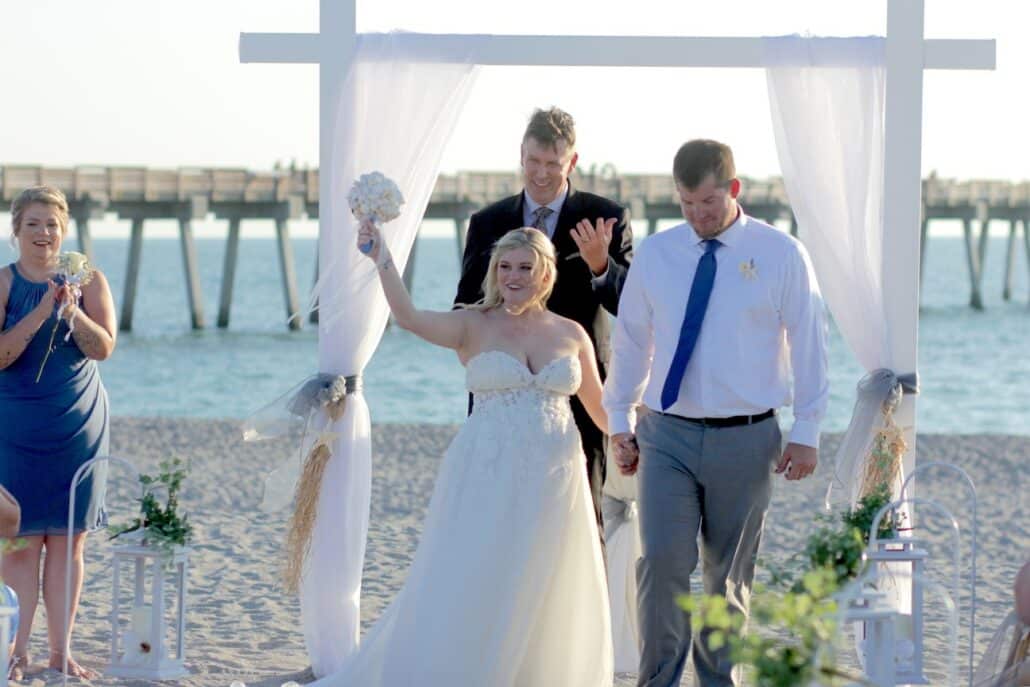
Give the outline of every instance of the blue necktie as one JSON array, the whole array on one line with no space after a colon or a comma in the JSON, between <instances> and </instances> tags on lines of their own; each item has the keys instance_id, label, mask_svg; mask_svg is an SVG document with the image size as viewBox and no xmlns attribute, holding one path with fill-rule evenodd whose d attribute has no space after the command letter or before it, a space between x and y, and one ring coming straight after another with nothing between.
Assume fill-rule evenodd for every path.
<instances>
[{"instance_id":1,"label":"blue necktie","mask_svg":"<svg viewBox=\"0 0 1030 687\"><path fill-rule=\"evenodd\" d=\"M715 251L722 245L717 239L705 240L705 252L699 260L690 291L684 319L682 324L678 344L661 395L661 405L663 411L673 405L677 399L683 377L697 341L714 282L717 267Z\"/></svg>"}]
</instances>

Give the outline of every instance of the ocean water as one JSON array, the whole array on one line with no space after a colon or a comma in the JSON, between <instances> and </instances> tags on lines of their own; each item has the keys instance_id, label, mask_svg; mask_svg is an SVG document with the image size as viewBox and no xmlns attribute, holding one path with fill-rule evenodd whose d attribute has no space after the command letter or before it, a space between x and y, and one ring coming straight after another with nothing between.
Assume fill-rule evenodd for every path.
<instances>
[{"instance_id":1,"label":"ocean water","mask_svg":"<svg viewBox=\"0 0 1030 687\"><path fill-rule=\"evenodd\" d=\"M197 239L206 330L190 330L180 248L177 238L149 238L145 241L132 332L120 334L116 353L100 366L115 415L129 416L244 417L316 371L316 329L309 323L301 332L288 332L275 243L272 239L245 238L241 241L231 321L226 331L215 328L225 241L213 238ZM969 287L962 238L930 236L927 249L919 348L922 391L917 407L919 428L925 432L1030 434L1030 310L1026 260L1021 251L1017 257L1012 301L1001 299L1006 239L996 235L989 242L983 288L986 310L977 312L968 307ZM397 328L389 328L365 373L365 389L374 422L458 423L464 416L463 370L452 351L436 348ZM454 238L425 236L418 239L414 292L419 307L449 309L458 275L458 258ZM831 398L824 430L841 431L846 427L861 369L835 329L831 327L830 346ZM96 261L109 277L117 306L122 300L128 243L127 239L95 239ZM293 239L300 290L306 302L314 271L315 241L311 238Z\"/></svg>"}]
</instances>

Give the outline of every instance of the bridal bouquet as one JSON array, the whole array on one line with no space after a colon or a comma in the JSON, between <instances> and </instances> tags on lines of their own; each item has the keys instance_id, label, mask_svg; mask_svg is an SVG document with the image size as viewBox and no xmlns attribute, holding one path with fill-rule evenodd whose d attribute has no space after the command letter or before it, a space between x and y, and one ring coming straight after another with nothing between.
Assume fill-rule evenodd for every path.
<instances>
[{"instance_id":1,"label":"bridal bouquet","mask_svg":"<svg viewBox=\"0 0 1030 687\"><path fill-rule=\"evenodd\" d=\"M353 184L348 194L347 198L352 214L360 221L368 220L379 226L400 216L400 207L405 201L396 183L377 171L361 175ZM361 246L361 250L367 253L372 249L371 243Z\"/></svg>"},{"instance_id":2,"label":"bridal bouquet","mask_svg":"<svg viewBox=\"0 0 1030 687\"><path fill-rule=\"evenodd\" d=\"M91 266L86 255L76 252L66 252L59 255L55 279L60 284L65 284L71 287L71 297L62 302L57 311L57 320L51 332L50 339L46 353L41 363L35 382L39 383L45 365L53 348L54 340L63 315L66 309L72 305L77 304L81 294L81 287L86 285L93 279L95 269ZM68 341L74 329L74 322L76 310L68 322L69 329L63 340Z\"/></svg>"}]
</instances>

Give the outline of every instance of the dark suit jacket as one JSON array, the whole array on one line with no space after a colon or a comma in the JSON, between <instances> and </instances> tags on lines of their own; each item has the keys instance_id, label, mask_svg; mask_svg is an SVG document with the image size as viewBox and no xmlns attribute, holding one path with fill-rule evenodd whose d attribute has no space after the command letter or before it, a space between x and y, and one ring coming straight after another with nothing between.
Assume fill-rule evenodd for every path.
<instances>
[{"instance_id":1,"label":"dark suit jacket","mask_svg":"<svg viewBox=\"0 0 1030 687\"><path fill-rule=\"evenodd\" d=\"M617 314L618 301L632 255L632 235L628 209L601 196L573 189L570 183L569 191L558 217L553 239L557 260L557 280L547 306L551 311L579 322L590 335L596 349L607 346L607 330L597 331L596 327L602 307L613 315ZM524 226L524 193L497 202L472 215L468 229L461 275L454 304L471 304L483 298L482 287L494 243L510 230ZM592 285L592 273L580 255L570 232L581 219L588 219L592 224L599 218L617 218L609 250L609 262L606 277L596 288Z\"/></svg>"}]
</instances>

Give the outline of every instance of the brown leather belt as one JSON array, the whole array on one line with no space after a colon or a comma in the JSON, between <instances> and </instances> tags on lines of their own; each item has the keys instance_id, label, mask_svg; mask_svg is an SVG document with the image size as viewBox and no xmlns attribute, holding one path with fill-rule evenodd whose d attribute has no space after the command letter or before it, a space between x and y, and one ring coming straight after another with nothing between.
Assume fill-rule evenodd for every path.
<instances>
[{"instance_id":1,"label":"brown leather belt","mask_svg":"<svg viewBox=\"0 0 1030 687\"><path fill-rule=\"evenodd\" d=\"M660 414L679 419L695 424L707 427L711 427L722 428L754 424L765 420L775 416L775 409L770 409L762 413L755 415L745 415L725 417L693 418L667 413Z\"/></svg>"}]
</instances>

